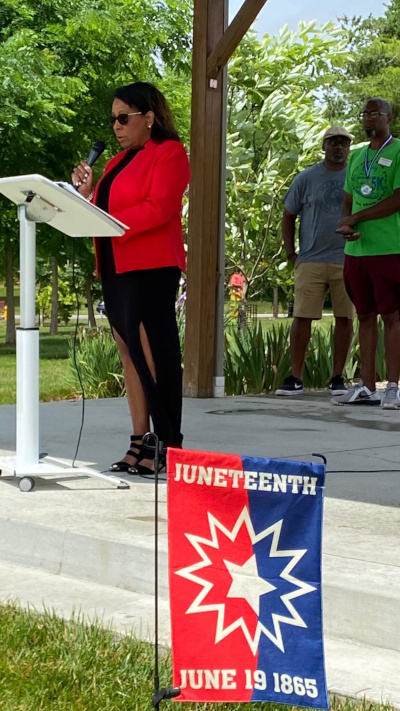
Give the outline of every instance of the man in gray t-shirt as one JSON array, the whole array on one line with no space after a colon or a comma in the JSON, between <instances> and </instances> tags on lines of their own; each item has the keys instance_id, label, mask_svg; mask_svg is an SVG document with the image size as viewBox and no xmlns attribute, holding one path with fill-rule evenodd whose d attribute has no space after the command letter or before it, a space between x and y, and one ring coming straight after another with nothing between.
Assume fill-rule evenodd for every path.
<instances>
[{"instance_id":1,"label":"man in gray t-shirt","mask_svg":"<svg viewBox=\"0 0 400 711\"><path fill-rule=\"evenodd\" d=\"M325 156L323 162L306 169L296 177L284 199L284 212L282 222L282 236L288 259L294 265L295 275L294 318L291 330L290 344L291 352L291 374L276 391L275 395L297 395L303 393L302 374L306 350L311 334L312 320L321 319L326 290L330 290L335 323L333 374L329 384L330 395L339 395L347 392L342 374L352 337L352 322L354 310L345 289L343 280L344 242L342 235L336 233L344 195L344 184L346 172L346 164L352 137L345 128L334 126L327 130L323 138L323 149ZM300 218L299 233L299 251L295 251L295 229L297 216Z\"/></svg>"}]
</instances>

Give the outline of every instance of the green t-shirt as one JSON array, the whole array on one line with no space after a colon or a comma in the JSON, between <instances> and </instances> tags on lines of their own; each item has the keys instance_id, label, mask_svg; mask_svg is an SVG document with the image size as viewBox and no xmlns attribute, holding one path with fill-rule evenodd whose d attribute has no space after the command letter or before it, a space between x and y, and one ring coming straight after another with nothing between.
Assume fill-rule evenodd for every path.
<instances>
[{"instance_id":1,"label":"green t-shirt","mask_svg":"<svg viewBox=\"0 0 400 711\"><path fill-rule=\"evenodd\" d=\"M372 150L366 146L352 152L349 159L344 190L353 196L352 214L377 204L391 196L396 189L400 188L400 140L396 139L385 147L373 165L369 178L366 177L364 162L367 149L369 162L377 152ZM397 212L389 216L378 219L357 222L354 226L354 230L361 232L361 237L353 242L346 242L345 253L354 256L367 256L391 254L400 254L400 213Z\"/></svg>"}]
</instances>

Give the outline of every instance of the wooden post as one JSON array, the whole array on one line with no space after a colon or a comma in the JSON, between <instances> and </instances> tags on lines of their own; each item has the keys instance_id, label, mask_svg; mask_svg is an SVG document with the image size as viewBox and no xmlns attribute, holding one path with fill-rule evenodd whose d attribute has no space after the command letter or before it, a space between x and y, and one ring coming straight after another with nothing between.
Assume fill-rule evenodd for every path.
<instances>
[{"instance_id":1,"label":"wooden post","mask_svg":"<svg viewBox=\"0 0 400 711\"><path fill-rule=\"evenodd\" d=\"M193 42L192 123L191 159L192 179L189 197L188 283L187 294L184 381L184 395L191 397L211 397L213 388L213 369L216 289L218 284L217 263L219 222L222 121L222 77L220 72L216 79L207 80L207 58L223 35L225 24L224 10L225 0L205 0L195 3Z\"/></svg>"},{"instance_id":2,"label":"wooden post","mask_svg":"<svg viewBox=\"0 0 400 711\"><path fill-rule=\"evenodd\" d=\"M226 30L218 44L213 50L209 56L207 62L207 75L209 78L216 77L220 69L224 67L240 42L246 32L254 21L267 0L245 0L243 4Z\"/></svg>"},{"instance_id":3,"label":"wooden post","mask_svg":"<svg viewBox=\"0 0 400 711\"><path fill-rule=\"evenodd\" d=\"M188 270L186 313L184 395L188 397L213 397L216 307L216 294L218 285L224 274L218 273L218 243L221 207L221 158L223 107L223 86L222 69L257 15L267 0L245 0L230 26L226 29L228 5L224 0L194 0L193 55L192 80L191 162L192 176L189 199Z\"/></svg>"}]
</instances>

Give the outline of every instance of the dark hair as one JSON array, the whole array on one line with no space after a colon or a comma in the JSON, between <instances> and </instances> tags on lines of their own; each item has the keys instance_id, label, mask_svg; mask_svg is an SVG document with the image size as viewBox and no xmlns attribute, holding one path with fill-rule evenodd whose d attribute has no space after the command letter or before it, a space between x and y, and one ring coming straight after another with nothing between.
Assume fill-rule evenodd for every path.
<instances>
[{"instance_id":1,"label":"dark hair","mask_svg":"<svg viewBox=\"0 0 400 711\"><path fill-rule=\"evenodd\" d=\"M150 111L154 112L155 119L151 129L151 137L154 141L159 142L166 140L171 140L180 141L180 138L175 128L171 111L169 106L164 96L155 86L150 83L144 82L137 82L117 88L114 94L114 98L121 100L130 107L135 107L144 114Z\"/></svg>"},{"instance_id":2,"label":"dark hair","mask_svg":"<svg viewBox=\"0 0 400 711\"><path fill-rule=\"evenodd\" d=\"M384 109L388 114L392 115L393 112L391 104L387 100L380 97L369 97L365 103L365 105L368 103L372 102L377 103L381 106L381 109Z\"/></svg>"}]
</instances>

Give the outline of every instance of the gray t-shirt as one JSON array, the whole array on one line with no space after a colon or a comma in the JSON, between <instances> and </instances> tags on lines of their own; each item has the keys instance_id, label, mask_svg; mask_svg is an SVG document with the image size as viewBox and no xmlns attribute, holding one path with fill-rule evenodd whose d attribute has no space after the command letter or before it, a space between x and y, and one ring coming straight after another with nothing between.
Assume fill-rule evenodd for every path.
<instances>
[{"instance_id":1,"label":"gray t-shirt","mask_svg":"<svg viewBox=\"0 0 400 711\"><path fill-rule=\"evenodd\" d=\"M344 185L346 173L346 169L339 171L328 170L322 162L302 171L294 180L283 201L286 209L291 213L300 216L299 244L300 246L298 262L311 261L338 263L344 263L344 248L345 244L343 236L335 234L340 216L344 195Z\"/></svg>"}]
</instances>

